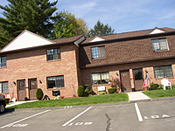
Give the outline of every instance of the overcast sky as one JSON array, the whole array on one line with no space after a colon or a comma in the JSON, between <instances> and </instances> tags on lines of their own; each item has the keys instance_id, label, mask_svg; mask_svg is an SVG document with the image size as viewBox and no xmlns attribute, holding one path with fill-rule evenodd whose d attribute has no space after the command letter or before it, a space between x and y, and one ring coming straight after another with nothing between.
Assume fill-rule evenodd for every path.
<instances>
[{"instance_id":1,"label":"overcast sky","mask_svg":"<svg viewBox=\"0 0 175 131\"><path fill-rule=\"evenodd\" d=\"M65 10L75 15L76 18L81 18L85 20L90 28L93 28L97 21L100 20L103 24L107 24L113 28L114 30L115 28L115 33L119 33L126 32L141 30L150 29L157 27L161 28L162 27L166 27L175 28L175 0L59 0L59 1L56 6L58 8L57 12ZM8 4L7 0L0 0L0 4L2 5L6 5ZM2 13L2 10L0 10L0 13ZM55 0L51 0L49 1L53 1Z\"/></svg>"}]
</instances>

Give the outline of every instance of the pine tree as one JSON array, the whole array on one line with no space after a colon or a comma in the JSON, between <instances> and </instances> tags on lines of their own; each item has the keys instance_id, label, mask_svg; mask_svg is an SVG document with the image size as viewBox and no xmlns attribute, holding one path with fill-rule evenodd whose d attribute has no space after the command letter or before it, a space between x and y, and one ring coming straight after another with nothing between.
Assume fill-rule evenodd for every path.
<instances>
[{"instance_id":1,"label":"pine tree","mask_svg":"<svg viewBox=\"0 0 175 131\"><path fill-rule=\"evenodd\" d=\"M5 6L0 5L0 8L5 11L3 11L4 18L2 17L0 17L0 24L2 28L2 30L6 32L4 37L8 37L11 36L10 40L11 40L24 30L26 29L45 37L47 37L47 38L51 36L51 32L53 28L53 24L52 20L56 18L51 15L58 9L55 7L54 7L57 3L57 1L50 3L49 0L8 0L9 4ZM10 41L8 41L5 43L0 43L2 45L6 44ZM0 40L0 42L2 42L2 40Z\"/></svg>"},{"instance_id":2,"label":"pine tree","mask_svg":"<svg viewBox=\"0 0 175 131\"><path fill-rule=\"evenodd\" d=\"M105 25L104 24L100 22L100 21L99 19L93 29L90 30L87 35L88 37L101 36L105 35L114 34L114 29L112 29L112 28L107 25L109 24Z\"/></svg>"}]
</instances>

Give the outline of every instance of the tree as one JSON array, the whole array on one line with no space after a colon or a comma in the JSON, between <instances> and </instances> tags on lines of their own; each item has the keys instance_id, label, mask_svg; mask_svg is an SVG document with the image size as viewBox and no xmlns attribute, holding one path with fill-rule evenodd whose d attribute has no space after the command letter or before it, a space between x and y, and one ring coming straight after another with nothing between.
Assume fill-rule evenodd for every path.
<instances>
[{"instance_id":1,"label":"tree","mask_svg":"<svg viewBox=\"0 0 175 131\"><path fill-rule=\"evenodd\" d=\"M88 37L101 36L105 35L114 34L114 29L112 29L112 28L107 25L109 24L105 25L104 24L100 22L100 21L99 19L93 29L90 30L87 35Z\"/></svg>"},{"instance_id":2,"label":"tree","mask_svg":"<svg viewBox=\"0 0 175 131\"><path fill-rule=\"evenodd\" d=\"M5 11L3 11L4 18L2 17L0 17L0 23L2 28L6 33L5 37L7 38L9 35L10 34L12 38L10 39L12 39L15 37L24 30L26 29L45 37L50 37L52 29L53 29L53 24L52 20L56 18L51 15L58 9L55 7L54 7L57 3L57 1L50 3L49 0L8 0L9 4L5 6L0 5L0 8Z\"/></svg>"},{"instance_id":3,"label":"tree","mask_svg":"<svg viewBox=\"0 0 175 131\"><path fill-rule=\"evenodd\" d=\"M80 18L76 19L74 14L72 14L67 11L63 11L56 14L57 19L55 19L54 29L53 33L54 37L53 37L54 39L58 38L73 37L71 36L81 35L85 34L87 31L87 27L86 22L82 19Z\"/></svg>"},{"instance_id":4,"label":"tree","mask_svg":"<svg viewBox=\"0 0 175 131\"><path fill-rule=\"evenodd\" d=\"M76 21L79 26L76 30L76 34L79 35L83 35L87 33L88 31L88 26L86 22L85 23L84 19L80 18L77 18Z\"/></svg>"}]
</instances>

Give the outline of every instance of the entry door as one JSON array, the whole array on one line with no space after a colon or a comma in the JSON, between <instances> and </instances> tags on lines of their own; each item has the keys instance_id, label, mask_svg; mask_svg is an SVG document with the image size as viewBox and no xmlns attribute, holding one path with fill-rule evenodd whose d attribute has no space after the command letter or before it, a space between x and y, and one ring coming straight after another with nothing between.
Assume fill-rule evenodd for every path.
<instances>
[{"instance_id":1,"label":"entry door","mask_svg":"<svg viewBox=\"0 0 175 131\"><path fill-rule=\"evenodd\" d=\"M20 101L24 101L26 96L25 84L25 80L19 80L17 81L18 95L18 100Z\"/></svg>"},{"instance_id":2,"label":"entry door","mask_svg":"<svg viewBox=\"0 0 175 131\"><path fill-rule=\"evenodd\" d=\"M133 79L134 77L135 90L142 90L143 86L143 78L142 69L136 69L134 70L133 71L133 76L134 74Z\"/></svg>"},{"instance_id":3,"label":"entry door","mask_svg":"<svg viewBox=\"0 0 175 131\"><path fill-rule=\"evenodd\" d=\"M120 71L121 81L122 91L132 91L131 87L130 80L129 70L125 71Z\"/></svg>"},{"instance_id":4,"label":"entry door","mask_svg":"<svg viewBox=\"0 0 175 131\"><path fill-rule=\"evenodd\" d=\"M36 98L37 84L37 79L29 79L29 99L31 100L35 100L38 98Z\"/></svg>"}]
</instances>

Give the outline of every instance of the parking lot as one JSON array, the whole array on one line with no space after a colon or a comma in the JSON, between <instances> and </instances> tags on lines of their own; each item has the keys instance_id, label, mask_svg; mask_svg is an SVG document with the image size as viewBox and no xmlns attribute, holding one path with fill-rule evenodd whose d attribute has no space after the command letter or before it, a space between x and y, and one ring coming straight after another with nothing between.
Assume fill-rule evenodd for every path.
<instances>
[{"instance_id":1,"label":"parking lot","mask_svg":"<svg viewBox=\"0 0 175 131\"><path fill-rule=\"evenodd\" d=\"M163 101L155 101L132 103L116 105L96 106L79 107L73 108L75 107L70 107L67 109L59 109L55 108L51 109L36 109L18 110L11 112L7 112L0 115L1 122L0 123L0 130L10 131L11 130L25 131L34 130L41 131L39 130L46 131L69 131L67 130L76 131L104 131L108 131L112 130L117 131L117 130L122 131L141 131L139 130L146 131L157 130L161 131L168 130L174 130L175 126L175 100L167 100Z\"/></svg>"}]
</instances>

